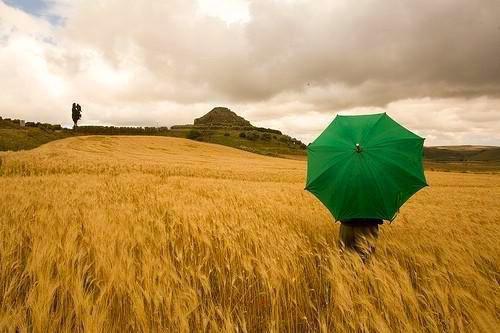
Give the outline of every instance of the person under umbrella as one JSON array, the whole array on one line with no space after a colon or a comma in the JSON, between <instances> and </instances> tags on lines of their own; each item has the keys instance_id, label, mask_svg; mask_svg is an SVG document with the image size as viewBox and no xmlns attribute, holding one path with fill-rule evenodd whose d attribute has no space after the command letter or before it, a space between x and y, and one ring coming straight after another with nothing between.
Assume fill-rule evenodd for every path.
<instances>
[{"instance_id":1,"label":"person under umbrella","mask_svg":"<svg viewBox=\"0 0 500 333\"><path fill-rule=\"evenodd\" d=\"M353 249L364 256L374 251L374 240L378 237L379 226L384 220L393 221L401 206L414 194L427 185L423 167L423 138L413 133L396 122L385 113L380 114L353 116L337 116L333 121L308 147L307 177L306 189L318 198L341 224L339 237L342 248Z\"/></svg>"}]
</instances>

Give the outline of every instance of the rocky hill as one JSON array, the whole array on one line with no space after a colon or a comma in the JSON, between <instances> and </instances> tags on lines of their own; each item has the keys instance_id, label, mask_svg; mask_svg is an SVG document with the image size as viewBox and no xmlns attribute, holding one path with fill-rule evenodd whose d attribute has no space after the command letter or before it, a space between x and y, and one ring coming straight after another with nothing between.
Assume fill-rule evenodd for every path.
<instances>
[{"instance_id":1,"label":"rocky hill","mask_svg":"<svg viewBox=\"0 0 500 333\"><path fill-rule=\"evenodd\" d=\"M242 117L237 115L236 113L225 107L215 107L209 112L203 116L199 118L194 119L194 125L199 126L252 126L249 121L246 120Z\"/></svg>"},{"instance_id":2,"label":"rocky hill","mask_svg":"<svg viewBox=\"0 0 500 333\"><path fill-rule=\"evenodd\" d=\"M226 107L216 107L201 117L195 119L192 125L175 125L171 127L170 132L174 135L191 139L225 145L261 154L277 156L290 155L301 155L305 156L307 146L299 140L284 134L280 130L253 126L250 122Z\"/></svg>"}]
</instances>

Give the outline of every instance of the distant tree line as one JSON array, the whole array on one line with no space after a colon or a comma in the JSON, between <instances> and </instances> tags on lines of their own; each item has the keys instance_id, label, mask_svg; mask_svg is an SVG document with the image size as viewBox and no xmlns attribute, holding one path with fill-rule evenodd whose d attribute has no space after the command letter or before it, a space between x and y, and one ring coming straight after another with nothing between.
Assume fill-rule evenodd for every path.
<instances>
[{"instance_id":1,"label":"distant tree line","mask_svg":"<svg viewBox=\"0 0 500 333\"><path fill-rule=\"evenodd\" d=\"M26 127L30 127L39 128L43 130L63 130L62 126L58 124L43 123L37 122L26 122L25 125Z\"/></svg>"},{"instance_id":2,"label":"distant tree line","mask_svg":"<svg viewBox=\"0 0 500 333\"><path fill-rule=\"evenodd\" d=\"M194 129L189 131L188 132L186 136L187 139L195 140L199 140L204 135L199 131Z\"/></svg>"},{"instance_id":3,"label":"distant tree line","mask_svg":"<svg viewBox=\"0 0 500 333\"><path fill-rule=\"evenodd\" d=\"M47 130L58 131L63 130L62 126L58 124L54 124L37 122L26 122L23 120L18 119L4 118L0 117L0 127L5 128L19 128L26 127L35 128L39 128L43 130Z\"/></svg>"},{"instance_id":4,"label":"distant tree line","mask_svg":"<svg viewBox=\"0 0 500 333\"><path fill-rule=\"evenodd\" d=\"M263 141L269 141L273 140L273 139L288 145L288 146L292 147L294 146L301 149L305 149L308 147L299 140L291 137L287 135L274 135L271 133L266 132L261 134L257 131L250 131L246 132L240 132L238 136L242 139L246 139L252 141L262 140Z\"/></svg>"},{"instance_id":5,"label":"distant tree line","mask_svg":"<svg viewBox=\"0 0 500 333\"><path fill-rule=\"evenodd\" d=\"M275 140L287 145L289 148L298 149L306 149L307 145L295 138L293 138L287 135L283 135L281 131L250 126L251 127L225 126L204 126L182 125L176 125L171 127L171 130L179 130L186 131L186 138L201 141L205 137L209 137L221 129L228 131L228 130L245 129L238 134L238 138L253 141L263 141L270 142ZM229 132L224 132L224 136L230 136Z\"/></svg>"},{"instance_id":6,"label":"distant tree line","mask_svg":"<svg viewBox=\"0 0 500 333\"><path fill-rule=\"evenodd\" d=\"M168 127L126 127L104 126L77 126L79 127L75 130L79 133L86 134L111 135L168 135L170 132Z\"/></svg>"},{"instance_id":7,"label":"distant tree line","mask_svg":"<svg viewBox=\"0 0 500 333\"><path fill-rule=\"evenodd\" d=\"M12 119L8 118L2 119L4 118L0 117L0 128L16 128L21 127L21 120L17 119Z\"/></svg>"},{"instance_id":8,"label":"distant tree line","mask_svg":"<svg viewBox=\"0 0 500 333\"><path fill-rule=\"evenodd\" d=\"M217 125L213 126L207 125L175 125L170 128L173 129L181 129L204 130L224 130L247 131L255 131L269 133L278 135L282 135L282 132L278 130L268 128L249 126L229 126Z\"/></svg>"}]
</instances>

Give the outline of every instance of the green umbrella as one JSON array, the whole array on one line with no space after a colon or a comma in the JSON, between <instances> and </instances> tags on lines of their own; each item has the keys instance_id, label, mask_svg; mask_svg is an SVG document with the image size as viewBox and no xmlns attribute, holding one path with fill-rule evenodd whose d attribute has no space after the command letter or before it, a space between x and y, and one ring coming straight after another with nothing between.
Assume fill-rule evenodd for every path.
<instances>
[{"instance_id":1,"label":"green umbrella","mask_svg":"<svg viewBox=\"0 0 500 333\"><path fill-rule=\"evenodd\" d=\"M392 221L403 204L416 192L427 185L423 168L423 138L413 133L396 122L385 113L380 114L353 116L337 116L333 121L308 148L307 182L306 189L316 196L330 211L337 220L344 220L354 218L377 218Z\"/></svg>"}]
</instances>

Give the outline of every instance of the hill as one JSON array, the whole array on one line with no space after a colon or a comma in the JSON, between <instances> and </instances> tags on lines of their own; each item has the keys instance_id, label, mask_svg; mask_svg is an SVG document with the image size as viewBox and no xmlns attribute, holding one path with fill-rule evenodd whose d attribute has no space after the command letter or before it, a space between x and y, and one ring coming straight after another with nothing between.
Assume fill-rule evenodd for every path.
<instances>
[{"instance_id":1,"label":"hill","mask_svg":"<svg viewBox=\"0 0 500 333\"><path fill-rule=\"evenodd\" d=\"M227 125L232 126L252 126L250 122L239 116L235 113L229 109L225 107L216 107L203 116L194 120L194 125L199 126L223 126Z\"/></svg>"},{"instance_id":2,"label":"hill","mask_svg":"<svg viewBox=\"0 0 500 333\"><path fill-rule=\"evenodd\" d=\"M0 116L0 151L12 151L32 149L46 143L73 135L71 131L62 129L62 127L58 125L29 123L25 124L18 119L2 119Z\"/></svg>"},{"instance_id":3,"label":"hill","mask_svg":"<svg viewBox=\"0 0 500 333\"><path fill-rule=\"evenodd\" d=\"M434 170L457 171L461 172L465 171L481 172L500 171L500 147L490 146L483 146L463 145L461 146L446 146L424 147L425 164L427 169Z\"/></svg>"},{"instance_id":4,"label":"hill","mask_svg":"<svg viewBox=\"0 0 500 333\"><path fill-rule=\"evenodd\" d=\"M0 153L0 332L130 332L460 332L496 332L498 325L498 258L500 175L427 172L429 187L416 194L402 208L394 224L383 224L375 253L367 265L354 255L340 251L338 243L339 227L319 201L304 190L306 162L262 156L223 146L176 138L143 136L90 136L62 139L29 151Z\"/></svg>"},{"instance_id":5,"label":"hill","mask_svg":"<svg viewBox=\"0 0 500 333\"><path fill-rule=\"evenodd\" d=\"M282 133L281 131L274 129L253 126L250 122L229 109L224 107L216 107L203 116L195 119L192 125L175 125L171 127L172 135L207 142L225 145L244 150L265 155L277 156L292 155L300 155L305 156L307 146L299 140Z\"/></svg>"},{"instance_id":6,"label":"hill","mask_svg":"<svg viewBox=\"0 0 500 333\"><path fill-rule=\"evenodd\" d=\"M463 145L461 146L442 146L426 147L424 152L426 159L433 161L444 162L470 162L474 161L478 162L485 161L500 161L500 147L490 146L483 146Z\"/></svg>"}]
</instances>

